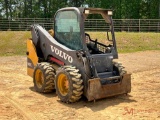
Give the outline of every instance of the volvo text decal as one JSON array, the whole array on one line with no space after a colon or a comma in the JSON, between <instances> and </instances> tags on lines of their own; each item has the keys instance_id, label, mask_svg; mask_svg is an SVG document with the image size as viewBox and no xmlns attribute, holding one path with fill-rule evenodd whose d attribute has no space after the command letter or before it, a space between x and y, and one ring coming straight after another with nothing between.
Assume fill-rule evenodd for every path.
<instances>
[{"instance_id":1,"label":"volvo text decal","mask_svg":"<svg viewBox=\"0 0 160 120\"><path fill-rule=\"evenodd\" d=\"M59 56L65 60L69 60L67 61L71 63L73 62L73 58L69 55L66 53L51 45L50 44L51 48L51 51L55 53L55 54Z\"/></svg>"}]
</instances>

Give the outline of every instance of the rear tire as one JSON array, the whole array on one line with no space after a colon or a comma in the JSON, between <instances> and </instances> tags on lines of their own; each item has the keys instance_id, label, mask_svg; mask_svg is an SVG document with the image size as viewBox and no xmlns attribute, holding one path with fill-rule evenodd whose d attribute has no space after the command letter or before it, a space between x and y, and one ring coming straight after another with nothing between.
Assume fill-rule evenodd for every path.
<instances>
[{"instance_id":1,"label":"rear tire","mask_svg":"<svg viewBox=\"0 0 160 120\"><path fill-rule=\"evenodd\" d=\"M81 74L77 72L79 72L79 70L72 66L63 66L65 67L60 67L57 71L55 82L56 91L58 96L62 102L68 103L72 103L78 101L81 97L81 96L83 93L83 82L81 78Z\"/></svg>"},{"instance_id":2,"label":"rear tire","mask_svg":"<svg viewBox=\"0 0 160 120\"><path fill-rule=\"evenodd\" d=\"M120 76L122 76L127 73L127 72L122 65L122 64L115 62L113 62L114 70L116 70L117 73L116 74Z\"/></svg>"},{"instance_id":3,"label":"rear tire","mask_svg":"<svg viewBox=\"0 0 160 120\"><path fill-rule=\"evenodd\" d=\"M33 76L34 87L37 92L44 93L50 92L55 88L54 83L55 76L55 72L52 66L48 63L42 62L43 63L38 63L36 67L35 68Z\"/></svg>"}]
</instances>

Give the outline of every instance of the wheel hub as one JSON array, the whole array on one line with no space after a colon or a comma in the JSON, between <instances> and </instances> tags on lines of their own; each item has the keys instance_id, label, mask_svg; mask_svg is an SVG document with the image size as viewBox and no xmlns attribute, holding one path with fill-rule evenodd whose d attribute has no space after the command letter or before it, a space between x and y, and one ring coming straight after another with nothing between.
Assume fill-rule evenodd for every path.
<instances>
[{"instance_id":1,"label":"wheel hub","mask_svg":"<svg viewBox=\"0 0 160 120\"><path fill-rule=\"evenodd\" d=\"M35 76L36 82L38 88L41 88L44 83L44 77L42 72L39 68L36 72Z\"/></svg>"},{"instance_id":2,"label":"wheel hub","mask_svg":"<svg viewBox=\"0 0 160 120\"><path fill-rule=\"evenodd\" d=\"M60 74L58 78L58 86L60 93L64 96L66 96L68 94L69 88L69 82L67 76L64 74Z\"/></svg>"}]
</instances>

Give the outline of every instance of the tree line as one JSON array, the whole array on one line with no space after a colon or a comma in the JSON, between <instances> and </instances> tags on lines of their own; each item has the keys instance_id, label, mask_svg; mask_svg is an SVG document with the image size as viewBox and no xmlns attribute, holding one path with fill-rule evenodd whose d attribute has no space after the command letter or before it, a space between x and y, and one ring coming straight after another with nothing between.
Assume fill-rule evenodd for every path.
<instances>
[{"instance_id":1,"label":"tree line","mask_svg":"<svg viewBox=\"0 0 160 120\"><path fill-rule=\"evenodd\" d=\"M114 11L113 16L114 19L159 19L160 17L160 0L0 0L0 18L12 19L17 18L52 18L57 10L64 7L74 7L72 6L79 7L83 6L87 7L91 7L102 8L111 9Z\"/></svg>"}]
</instances>

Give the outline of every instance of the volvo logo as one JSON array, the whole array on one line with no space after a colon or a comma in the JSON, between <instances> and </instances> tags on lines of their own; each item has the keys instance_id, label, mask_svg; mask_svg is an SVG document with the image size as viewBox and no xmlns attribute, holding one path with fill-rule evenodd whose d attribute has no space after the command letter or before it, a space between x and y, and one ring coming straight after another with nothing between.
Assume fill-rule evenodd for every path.
<instances>
[{"instance_id":1,"label":"volvo logo","mask_svg":"<svg viewBox=\"0 0 160 120\"><path fill-rule=\"evenodd\" d=\"M71 63L73 62L73 58L69 55L66 53L51 45L50 44L51 48L51 51L55 53L57 55L65 60L69 60L67 61Z\"/></svg>"}]
</instances>

